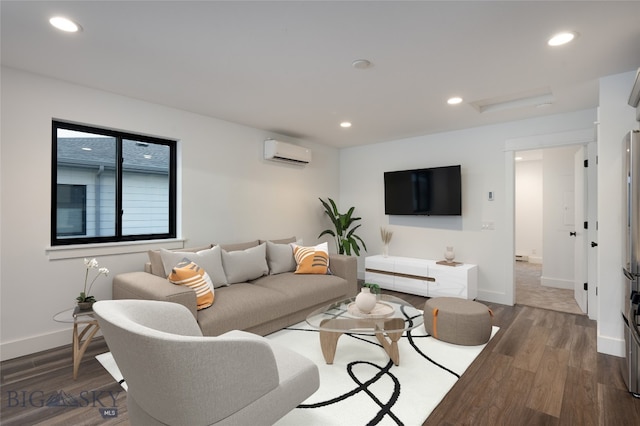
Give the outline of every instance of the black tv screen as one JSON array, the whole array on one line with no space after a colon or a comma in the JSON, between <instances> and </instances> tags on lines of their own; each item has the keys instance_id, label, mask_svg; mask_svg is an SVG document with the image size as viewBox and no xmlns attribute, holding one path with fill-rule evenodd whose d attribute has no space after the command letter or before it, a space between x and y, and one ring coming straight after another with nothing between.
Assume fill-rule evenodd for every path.
<instances>
[{"instance_id":1,"label":"black tv screen","mask_svg":"<svg viewBox=\"0 0 640 426\"><path fill-rule=\"evenodd\" d=\"M385 202L385 214L390 215L462 215L461 202L461 169L460 165L451 166L410 170L386 172L384 174Z\"/></svg>"}]
</instances>

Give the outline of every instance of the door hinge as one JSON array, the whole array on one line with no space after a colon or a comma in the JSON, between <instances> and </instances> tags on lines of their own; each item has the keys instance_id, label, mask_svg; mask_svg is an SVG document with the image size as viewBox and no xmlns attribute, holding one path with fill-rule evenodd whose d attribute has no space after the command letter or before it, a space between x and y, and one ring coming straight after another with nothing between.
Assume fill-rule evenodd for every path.
<instances>
[{"instance_id":1,"label":"door hinge","mask_svg":"<svg viewBox=\"0 0 640 426\"><path fill-rule=\"evenodd\" d=\"M585 282L583 285L584 290L587 291L588 291L588 283Z\"/></svg>"},{"instance_id":2,"label":"door hinge","mask_svg":"<svg viewBox=\"0 0 640 426\"><path fill-rule=\"evenodd\" d=\"M587 168L588 166L588 159L585 159L584 162L584 167Z\"/></svg>"},{"instance_id":3,"label":"door hinge","mask_svg":"<svg viewBox=\"0 0 640 426\"><path fill-rule=\"evenodd\" d=\"M584 227L584 229L588 229L588 221L584 221L583 229Z\"/></svg>"}]
</instances>

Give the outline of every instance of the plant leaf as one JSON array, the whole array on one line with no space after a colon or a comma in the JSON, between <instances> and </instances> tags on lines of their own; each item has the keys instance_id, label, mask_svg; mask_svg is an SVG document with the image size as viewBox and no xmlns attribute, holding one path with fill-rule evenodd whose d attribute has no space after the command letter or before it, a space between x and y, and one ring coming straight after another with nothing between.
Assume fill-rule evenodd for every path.
<instances>
[{"instance_id":1,"label":"plant leaf","mask_svg":"<svg viewBox=\"0 0 640 426\"><path fill-rule=\"evenodd\" d=\"M339 214L336 203L330 198L328 198L329 202L330 202L333 209L332 210L333 215L335 216L339 216Z\"/></svg>"},{"instance_id":2,"label":"plant leaf","mask_svg":"<svg viewBox=\"0 0 640 426\"><path fill-rule=\"evenodd\" d=\"M355 238L361 242L363 247L366 252L367 250L366 245L364 241L358 236L357 235L353 235L353 238Z\"/></svg>"},{"instance_id":3,"label":"plant leaf","mask_svg":"<svg viewBox=\"0 0 640 426\"><path fill-rule=\"evenodd\" d=\"M328 229L323 231L322 231L317 238L323 237L322 236L327 234L332 236L335 237L335 234L333 230Z\"/></svg>"}]
</instances>

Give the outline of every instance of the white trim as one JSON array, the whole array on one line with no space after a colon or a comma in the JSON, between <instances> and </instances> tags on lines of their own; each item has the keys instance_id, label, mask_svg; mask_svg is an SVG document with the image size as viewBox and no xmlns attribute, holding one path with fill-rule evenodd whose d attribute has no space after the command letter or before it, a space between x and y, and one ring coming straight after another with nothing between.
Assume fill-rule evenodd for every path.
<instances>
[{"instance_id":1,"label":"white trim","mask_svg":"<svg viewBox=\"0 0 640 426\"><path fill-rule=\"evenodd\" d=\"M506 285L505 301L501 302L512 307L515 303L515 166L514 151L505 151L505 209L506 207L505 218L506 246L504 267L505 283L510 283L513 285Z\"/></svg>"},{"instance_id":2,"label":"white trim","mask_svg":"<svg viewBox=\"0 0 640 426\"><path fill-rule=\"evenodd\" d=\"M90 257L120 254L127 254L145 252L149 250L163 248L168 250L177 249L181 249L185 247L185 239L166 239L162 240L151 240L123 242L88 244L82 244L62 246L46 247L45 252L50 260L71 259L75 258Z\"/></svg>"},{"instance_id":3,"label":"white trim","mask_svg":"<svg viewBox=\"0 0 640 426\"><path fill-rule=\"evenodd\" d=\"M622 339L618 339L600 335L597 335L597 352L615 356L623 358L625 357L625 341Z\"/></svg>"},{"instance_id":4,"label":"white trim","mask_svg":"<svg viewBox=\"0 0 640 426\"><path fill-rule=\"evenodd\" d=\"M580 144L587 144L596 140L596 128L591 128L550 134L537 135L518 138L508 139L505 143L505 151L512 151L550 148Z\"/></svg>"},{"instance_id":5,"label":"white trim","mask_svg":"<svg viewBox=\"0 0 640 426\"><path fill-rule=\"evenodd\" d=\"M510 306L512 306L515 304L511 301L512 295L511 296L507 293L485 290L478 288L477 300Z\"/></svg>"},{"instance_id":6,"label":"white trim","mask_svg":"<svg viewBox=\"0 0 640 426\"><path fill-rule=\"evenodd\" d=\"M24 356L51 349L72 344L72 337L73 327L72 324L69 328L46 333L21 339L0 343L0 361L3 361ZM101 335L100 331L96 335L93 339Z\"/></svg>"},{"instance_id":7,"label":"white trim","mask_svg":"<svg viewBox=\"0 0 640 426\"><path fill-rule=\"evenodd\" d=\"M549 277L541 276L541 285L547 287L565 289L574 290L575 286L575 282L565 279Z\"/></svg>"}]
</instances>

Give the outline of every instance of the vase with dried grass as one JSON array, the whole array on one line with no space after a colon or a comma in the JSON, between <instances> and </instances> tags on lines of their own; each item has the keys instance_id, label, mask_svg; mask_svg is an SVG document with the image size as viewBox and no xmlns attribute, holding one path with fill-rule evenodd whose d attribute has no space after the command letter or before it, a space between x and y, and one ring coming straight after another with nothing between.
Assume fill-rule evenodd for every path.
<instances>
[{"instance_id":1,"label":"vase with dried grass","mask_svg":"<svg viewBox=\"0 0 640 426\"><path fill-rule=\"evenodd\" d=\"M382 242L383 242L383 255L384 257L388 257L389 253L389 245L393 235L393 231L385 227L381 227L380 229Z\"/></svg>"}]
</instances>

